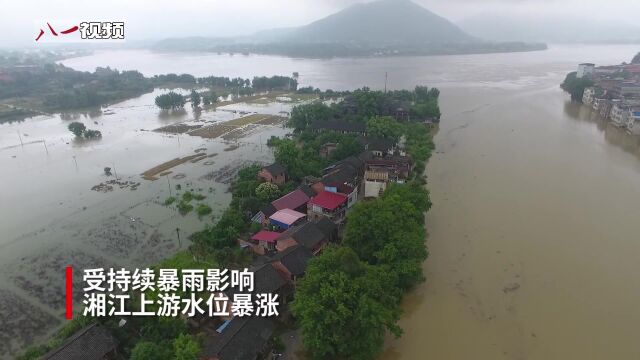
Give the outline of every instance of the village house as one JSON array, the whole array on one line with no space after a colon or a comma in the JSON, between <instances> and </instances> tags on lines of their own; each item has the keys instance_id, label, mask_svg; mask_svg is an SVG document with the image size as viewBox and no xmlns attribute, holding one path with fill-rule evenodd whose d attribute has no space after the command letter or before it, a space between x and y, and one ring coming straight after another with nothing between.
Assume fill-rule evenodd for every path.
<instances>
[{"instance_id":1,"label":"village house","mask_svg":"<svg viewBox=\"0 0 640 360\"><path fill-rule=\"evenodd\" d=\"M409 121L410 117L410 115L409 111L402 107L398 107L395 111L393 116L397 121L404 122Z\"/></svg>"},{"instance_id":2,"label":"village house","mask_svg":"<svg viewBox=\"0 0 640 360\"><path fill-rule=\"evenodd\" d=\"M338 144L333 142L329 142L322 145L319 151L319 156L323 158L329 158L332 153L336 150Z\"/></svg>"},{"instance_id":3,"label":"village house","mask_svg":"<svg viewBox=\"0 0 640 360\"><path fill-rule=\"evenodd\" d=\"M269 222L269 217L274 214L278 210L271 204L273 203L269 203L261 208L252 218L251 221L260 224L265 227L268 226Z\"/></svg>"},{"instance_id":4,"label":"village house","mask_svg":"<svg viewBox=\"0 0 640 360\"><path fill-rule=\"evenodd\" d=\"M318 220L315 224L324 234L328 242L336 242L338 239L338 228L336 224L326 217L322 217L322 218Z\"/></svg>"},{"instance_id":5,"label":"village house","mask_svg":"<svg viewBox=\"0 0 640 360\"><path fill-rule=\"evenodd\" d=\"M397 148L397 144L393 140L381 138L363 137L358 137L357 139L359 143L363 146L364 151L370 151L379 156L383 156L389 154L393 154Z\"/></svg>"},{"instance_id":6,"label":"village house","mask_svg":"<svg viewBox=\"0 0 640 360\"><path fill-rule=\"evenodd\" d=\"M273 321L266 317L236 317L227 322L219 335L215 336L209 336L205 338L200 356L201 360L253 360L265 357L270 349L268 345L275 329L275 325Z\"/></svg>"},{"instance_id":7,"label":"village house","mask_svg":"<svg viewBox=\"0 0 640 360\"><path fill-rule=\"evenodd\" d=\"M295 210L301 212L306 212L306 204L310 198L302 189L299 188L275 200L271 203L276 210L290 209Z\"/></svg>"},{"instance_id":8,"label":"village house","mask_svg":"<svg viewBox=\"0 0 640 360\"><path fill-rule=\"evenodd\" d=\"M272 260L273 267L289 282L295 287L297 280L303 276L306 270L307 265L309 261L313 256L313 254L307 247L300 245L294 245L275 255Z\"/></svg>"},{"instance_id":9,"label":"village house","mask_svg":"<svg viewBox=\"0 0 640 360\"><path fill-rule=\"evenodd\" d=\"M635 135L640 135L640 107L634 107L628 109L627 122L627 131L632 134Z\"/></svg>"},{"instance_id":10,"label":"village house","mask_svg":"<svg viewBox=\"0 0 640 360\"><path fill-rule=\"evenodd\" d=\"M112 360L119 359L117 351L117 341L105 327L95 323L80 330L65 341L58 347L42 356L42 360Z\"/></svg>"},{"instance_id":11,"label":"village house","mask_svg":"<svg viewBox=\"0 0 640 360\"><path fill-rule=\"evenodd\" d=\"M397 183L404 183L413 169L413 161L409 156L395 155L378 156L372 152L364 152L359 156L365 165L364 184L364 194L365 198L378 197L382 194L390 182Z\"/></svg>"},{"instance_id":12,"label":"village house","mask_svg":"<svg viewBox=\"0 0 640 360\"><path fill-rule=\"evenodd\" d=\"M316 223L310 222L305 222L289 229L281 234L281 235L277 240L276 249L280 252L296 245L300 245L305 247L311 251L314 255L319 253L329 242L331 234L328 234L320 227Z\"/></svg>"},{"instance_id":13,"label":"village house","mask_svg":"<svg viewBox=\"0 0 640 360\"><path fill-rule=\"evenodd\" d=\"M311 188L317 193L324 191L339 193L346 195L348 199L347 206L349 208L353 206L357 202L362 180L362 176L364 172L363 162L356 157L351 156L324 169L322 179L311 185Z\"/></svg>"},{"instance_id":14,"label":"village house","mask_svg":"<svg viewBox=\"0 0 640 360\"><path fill-rule=\"evenodd\" d=\"M269 217L269 223L270 225L280 229L285 230L293 226L301 223L305 221L307 215L291 209L284 209L278 211Z\"/></svg>"},{"instance_id":15,"label":"village house","mask_svg":"<svg viewBox=\"0 0 640 360\"><path fill-rule=\"evenodd\" d=\"M328 218L335 223L339 223L343 221L346 213L348 196L340 193L329 191L323 191L309 201L308 206L308 219L314 221L319 221L323 216Z\"/></svg>"},{"instance_id":16,"label":"village house","mask_svg":"<svg viewBox=\"0 0 640 360\"><path fill-rule=\"evenodd\" d=\"M288 176L286 168L279 164L275 163L264 167L260 170L258 174L258 178L263 181L273 183L281 186L285 184L287 180Z\"/></svg>"},{"instance_id":17,"label":"village house","mask_svg":"<svg viewBox=\"0 0 640 360\"><path fill-rule=\"evenodd\" d=\"M269 226L269 218L275 213L280 210L287 209L295 210L299 212L306 213L306 205L310 198L316 194L308 185L300 185L297 189L262 207L259 212L253 216L252 221L261 224L264 226Z\"/></svg>"},{"instance_id":18,"label":"village house","mask_svg":"<svg viewBox=\"0 0 640 360\"><path fill-rule=\"evenodd\" d=\"M280 237L281 233L266 230L262 230L252 236L250 245L253 251L258 254L263 255L269 251L275 251L277 239ZM242 241L240 244L243 245Z\"/></svg>"}]
</instances>

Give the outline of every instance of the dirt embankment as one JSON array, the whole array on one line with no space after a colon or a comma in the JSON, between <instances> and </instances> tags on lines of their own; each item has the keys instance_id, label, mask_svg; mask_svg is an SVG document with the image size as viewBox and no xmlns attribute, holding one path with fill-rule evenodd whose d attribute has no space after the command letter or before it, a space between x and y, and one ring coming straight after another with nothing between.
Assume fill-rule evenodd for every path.
<instances>
[{"instance_id":1,"label":"dirt embankment","mask_svg":"<svg viewBox=\"0 0 640 360\"><path fill-rule=\"evenodd\" d=\"M159 179L159 175L163 174L167 174L171 173L170 169L181 164L191 161L192 162L196 162L205 158L208 156L206 153L200 153L191 155L180 158L176 158L156 166L142 173L141 175L144 179L152 181Z\"/></svg>"}]
</instances>

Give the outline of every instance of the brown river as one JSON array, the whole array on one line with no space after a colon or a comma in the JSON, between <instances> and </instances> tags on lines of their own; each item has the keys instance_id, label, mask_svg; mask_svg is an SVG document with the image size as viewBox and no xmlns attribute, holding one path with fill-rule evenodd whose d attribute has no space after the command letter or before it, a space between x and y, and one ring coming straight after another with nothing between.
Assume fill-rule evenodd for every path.
<instances>
[{"instance_id":1,"label":"brown river","mask_svg":"<svg viewBox=\"0 0 640 360\"><path fill-rule=\"evenodd\" d=\"M171 72L207 75L244 76L300 73L301 84L323 88L348 89L364 86L383 88L385 71L389 74L389 88L411 88L416 85L437 86L441 91L442 123L435 137L437 148L426 169L434 206L427 216L429 257L423 266L427 281L406 297L401 325L405 334L399 339L389 339L382 359L640 359L640 308L640 140L609 125L586 108L569 102L558 86L566 73L585 61L606 65L629 60L639 50L638 46L551 46L548 51L530 53L369 59L306 60L267 56L236 56L208 54L159 54L143 51L111 51L63 61L67 65L84 71L107 65L121 69L137 69L148 75ZM20 232L7 224L15 236ZM121 147L131 146L124 138ZM0 213L10 213L6 207Z\"/></svg>"}]
</instances>

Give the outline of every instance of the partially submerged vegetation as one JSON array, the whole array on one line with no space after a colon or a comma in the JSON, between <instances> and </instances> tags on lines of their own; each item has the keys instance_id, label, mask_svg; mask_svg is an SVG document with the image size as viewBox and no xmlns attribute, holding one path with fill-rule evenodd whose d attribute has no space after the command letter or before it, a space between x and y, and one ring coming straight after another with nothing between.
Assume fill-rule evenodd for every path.
<instances>
[{"instance_id":1,"label":"partially submerged vegetation","mask_svg":"<svg viewBox=\"0 0 640 360\"><path fill-rule=\"evenodd\" d=\"M345 358L370 359L379 354L387 330L399 337L401 330L397 324L403 293L422 280L421 264L427 255L424 239L424 213L431 205L424 185L423 168L416 166L413 177L407 184L390 186L381 198L356 204L348 217L342 246L330 247L312 260L299 284L295 300L291 307L303 331L305 347L314 358ZM395 120L395 111L401 102L393 92L385 94L364 89L353 93L342 94L347 102L353 101L353 94L362 99L376 99L351 106L304 105L297 107L290 123L297 129L293 139L270 139L269 144L274 147L276 160L285 165L293 176L291 180L280 186L263 185L258 179L259 165L251 165L240 170L231 186L232 200L230 206L215 221L191 236L191 244L188 248L161 262L155 268L239 268L248 266L253 256L236 245L238 238L247 236L260 226L251 222L251 216L279 195L290 192L298 186L302 178L308 175L321 175L324 166L360 153L363 149L355 135L312 131L313 123L325 119L318 114L327 112L331 118L362 123L378 136L392 140L405 139L407 152L418 162L425 162L433 147L427 127L422 123ZM201 339L196 330L189 328L184 318L132 317L123 328L118 325L116 318L82 319L103 323L119 341L119 354L132 359L197 359L201 349ZM206 216L212 212L207 204L193 202L205 200L204 196L190 189L165 199L163 204L176 207L182 212L196 211L199 216ZM180 158L150 170L146 175L153 179L184 160ZM35 359L55 346L30 349L21 360ZM319 156L319 150L328 142L336 142L336 149L325 157ZM430 101L437 103L437 91L432 91ZM405 103L410 109L418 101L410 100ZM414 92L407 92L416 99Z\"/></svg>"},{"instance_id":2,"label":"partially submerged vegetation","mask_svg":"<svg viewBox=\"0 0 640 360\"><path fill-rule=\"evenodd\" d=\"M219 95L225 97L229 95L250 95L261 92L277 90L296 90L297 80L288 76L255 77L251 79L220 77L213 76L198 78L188 74L171 74L146 77L137 71L120 71L115 69L98 67L93 73L77 71L55 63L56 57L41 58L30 55L17 56L0 54L0 102L14 107L0 111L0 120L15 120L19 114L29 115L39 111L50 112L97 107L134 97L150 92L155 88L164 88L203 89L201 100L205 105L215 103ZM158 106L164 109L175 109L183 106L186 101L182 95L175 93L166 98L161 98Z\"/></svg>"},{"instance_id":3,"label":"partially submerged vegetation","mask_svg":"<svg viewBox=\"0 0 640 360\"><path fill-rule=\"evenodd\" d=\"M566 77L561 86L562 89L570 94L572 101L582 102L584 90L589 87L594 85L593 81L588 77L577 78L577 72L570 72Z\"/></svg>"},{"instance_id":4,"label":"partially submerged vegetation","mask_svg":"<svg viewBox=\"0 0 640 360\"><path fill-rule=\"evenodd\" d=\"M102 136L101 132L97 130L87 129L83 123L79 122L73 122L68 125L68 129L78 138L82 138L91 139L101 138Z\"/></svg>"}]
</instances>

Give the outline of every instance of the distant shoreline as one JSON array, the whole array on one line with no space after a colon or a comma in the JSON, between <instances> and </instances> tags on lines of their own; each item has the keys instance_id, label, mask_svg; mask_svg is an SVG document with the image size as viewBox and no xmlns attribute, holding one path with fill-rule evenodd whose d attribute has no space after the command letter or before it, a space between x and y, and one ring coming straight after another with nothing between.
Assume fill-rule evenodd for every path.
<instances>
[{"instance_id":1,"label":"distant shoreline","mask_svg":"<svg viewBox=\"0 0 640 360\"><path fill-rule=\"evenodd\" d=\"M282 43L260 44L234 44L207 46L203 44L182 44L178 38L157 44L146 49L156 52L168 52L172 53L191 52L228 54L233 55L264 55L308 59L359 58L373 58L425 56L471 55L543 51L548 50L548 45L544 43L489 43L467 44L439 44L429 48L416 47L406 45L373 47L344 44L319 43L315 44L292 44Z\"/></svg>"}]
</instances>

